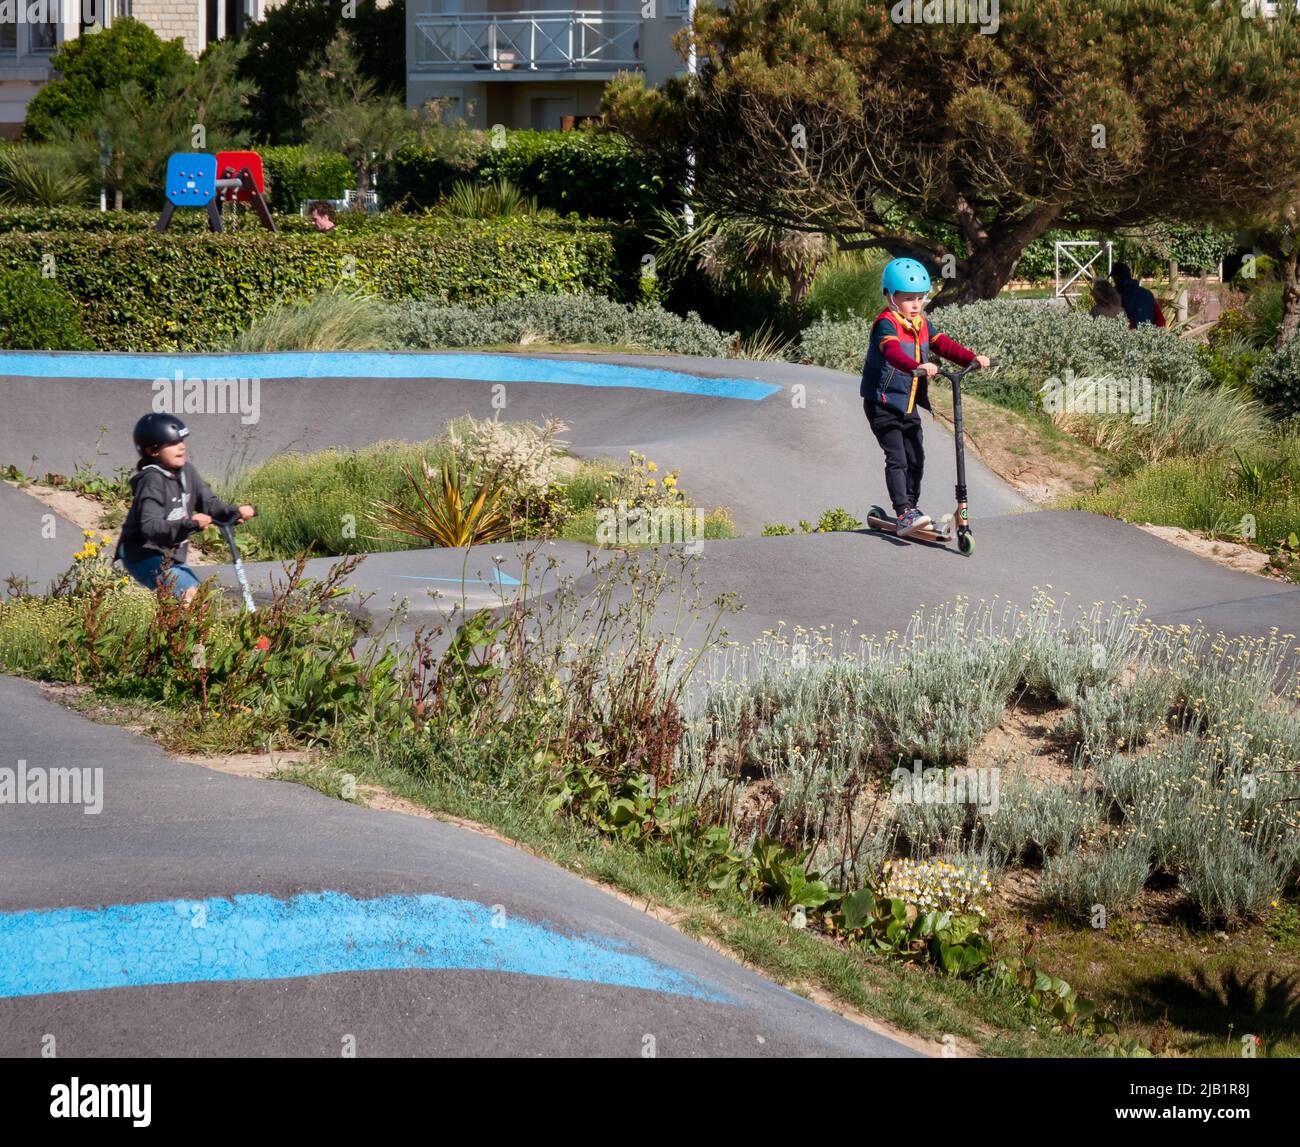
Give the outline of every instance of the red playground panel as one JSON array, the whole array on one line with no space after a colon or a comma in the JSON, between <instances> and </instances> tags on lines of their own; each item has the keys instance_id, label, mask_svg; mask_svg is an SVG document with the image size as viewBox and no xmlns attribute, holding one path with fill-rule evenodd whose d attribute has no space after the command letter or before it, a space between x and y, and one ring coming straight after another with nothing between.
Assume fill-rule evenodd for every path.
<instances>
[{"instance_id":1,"label":"red playground panel","mask_svg":"<svg viewBox=\"0 0 1300 1147\"><path fill-rule=\"evenodd\" d=\"M247 167L259 193L265 194L262 159L259 153L252 151L228 151L216 153L217 171L217 179L236 178L241 169ZM227 201L234 199L243 202L251 202L251 194L241 188L233 191L227 190L220 193L220 197Z\"/></svg>"}]
</instances>

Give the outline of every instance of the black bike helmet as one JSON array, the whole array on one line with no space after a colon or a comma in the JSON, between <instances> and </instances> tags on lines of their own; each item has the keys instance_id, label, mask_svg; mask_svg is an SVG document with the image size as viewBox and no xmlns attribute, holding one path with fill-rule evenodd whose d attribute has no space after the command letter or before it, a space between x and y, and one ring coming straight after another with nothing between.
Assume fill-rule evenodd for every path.
<instances>
[{"instance_id":1,"label":"black bike helmet","mask_svg":"<svg viewBox=\"0 0 1300 1147\"><path fill-rule=\"evenodd\" d=\"M138 420L134 428L133 435L135 445L141 451L151 448L177 443L184 439L190 431L183 421L173 414L156 412L145 415Z\"/></svg>"}]
</instances>

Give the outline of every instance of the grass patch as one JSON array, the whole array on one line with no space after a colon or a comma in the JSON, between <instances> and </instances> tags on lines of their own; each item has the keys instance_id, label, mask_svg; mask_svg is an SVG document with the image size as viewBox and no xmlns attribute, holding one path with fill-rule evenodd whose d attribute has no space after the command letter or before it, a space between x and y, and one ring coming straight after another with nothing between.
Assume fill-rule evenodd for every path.
<instances>
[{"instance_id":1,"label":"grass patch","mask_svg":"<svg viewBox=\"0 0 1300 1147\"><path fill-rule=\"evenodd\" d=\"M1294 579L1300 574L1299 551L1291 536L1300 534L1300 434L1279 435L1236 457L1173 458L1158 462L1093 492L1065 499L1064 508L1082 509L1124 520L1182 527L1215 537L1243 541L1274 555L1276 568Z\"/></svg>"},{"instance_id":2,"label":"grass patch","mask_svg":"<svg viewBox=\"0 0 1300 1147\"><path fill-rule=\"evenodd\" d=\"M220 487L221 496L229 500L256 504L260 512L240 529L241 549L249 560L291 560L299 555L323 556L408 549L420 544L374 517L378 501L415 506L403 469L419 475L425 462L436 471L453 455L447 436L422 442L382 442L357 450L332 449L309 454L281 454ZM544 537L601 545L599 510L621 498L630 506L671 507L694 518L696 508L680 487L664 488L665 477L651 460L635 455L627 461L573 459L550 448L521 447L511 436L515 424L476 423L481 437L475 439L466 418L451 421L448 430L470 444L458 453L463 465L465 453L484 472L502 464L502 499L517 540ZM735 526L725 509L704 512L704 538L734 537ZM213 530L203 545L224 557L224 543ZM524 435L528 424L517 424L518 435ZM633 536L623 544L638 545Z\"/></svg>"},{"instance_id":3,"label":"grass patch","mask_svg":"<svg viewBox=\"0 0 1300 1147\"><path fill-rule=\"evenodd\" d=\"M217 349L234 352L330 351L366 350L382 348L391 341L388 333L391 321L388 306L373 296L336 289L318 293L307 300L278 304L239 333L221 344Z\"/></svg>"}]
</instances>

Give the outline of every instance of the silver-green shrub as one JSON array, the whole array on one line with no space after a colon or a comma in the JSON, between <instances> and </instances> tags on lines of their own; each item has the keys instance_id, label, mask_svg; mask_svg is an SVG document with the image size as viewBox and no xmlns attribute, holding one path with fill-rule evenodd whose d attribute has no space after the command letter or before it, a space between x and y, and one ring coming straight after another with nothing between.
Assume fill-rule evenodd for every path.
<instances>
[{"instance_id":1,"label":"silver-green shrub","mask_svg":"<svg viewBox=\"0 0 1300 1147\"><path fill-rule=\"evenodd\" d=\"M703 322L694 311L682 318L654 304L636 306L619 304L602 296L532 293L481 306L423 301L405 301L393 307L393 334L398 346L429 349L543 342L624 345L681 354L720 357L728 356L735 335L721 332Z\"/></svg>"},{"instance_id":2,"label":"silver-green shrub","mask_svg":"<svg viewBox=\"0 0 1300 1147\"><path fill-rule=\"evenodd\" d=\"M1043 899L1081 917L1088 917L1097 904L1112 912L1132 906L1139 897L1150 874L1149 854L1145 845L1140 839L1130 838L1120 843L1109 843L1098 849L1068 852L1048 859L1044 864L1040 881L1040 892Z\"/></svg>"}]
</instances>

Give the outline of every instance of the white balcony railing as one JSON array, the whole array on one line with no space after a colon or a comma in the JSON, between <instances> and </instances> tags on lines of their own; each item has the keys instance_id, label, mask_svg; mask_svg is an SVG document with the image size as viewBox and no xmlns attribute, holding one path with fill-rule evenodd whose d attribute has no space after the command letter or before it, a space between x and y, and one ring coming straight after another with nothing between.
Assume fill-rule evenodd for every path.
<instances>
[{"instance_id":1,"label":"white balcony railing","mask_svg":"<svg viewBox=\"0 0 1300 1147\"><path fill-rule=\"evenodd\" d=\"M495 71L556 72L576 70L610 71L640 66L641 20L607 15L598 11L559 11L551 10L495 16L418 14L415 19L415 65L417 69L435 71Z\"/></svg>"}]
</instances>

